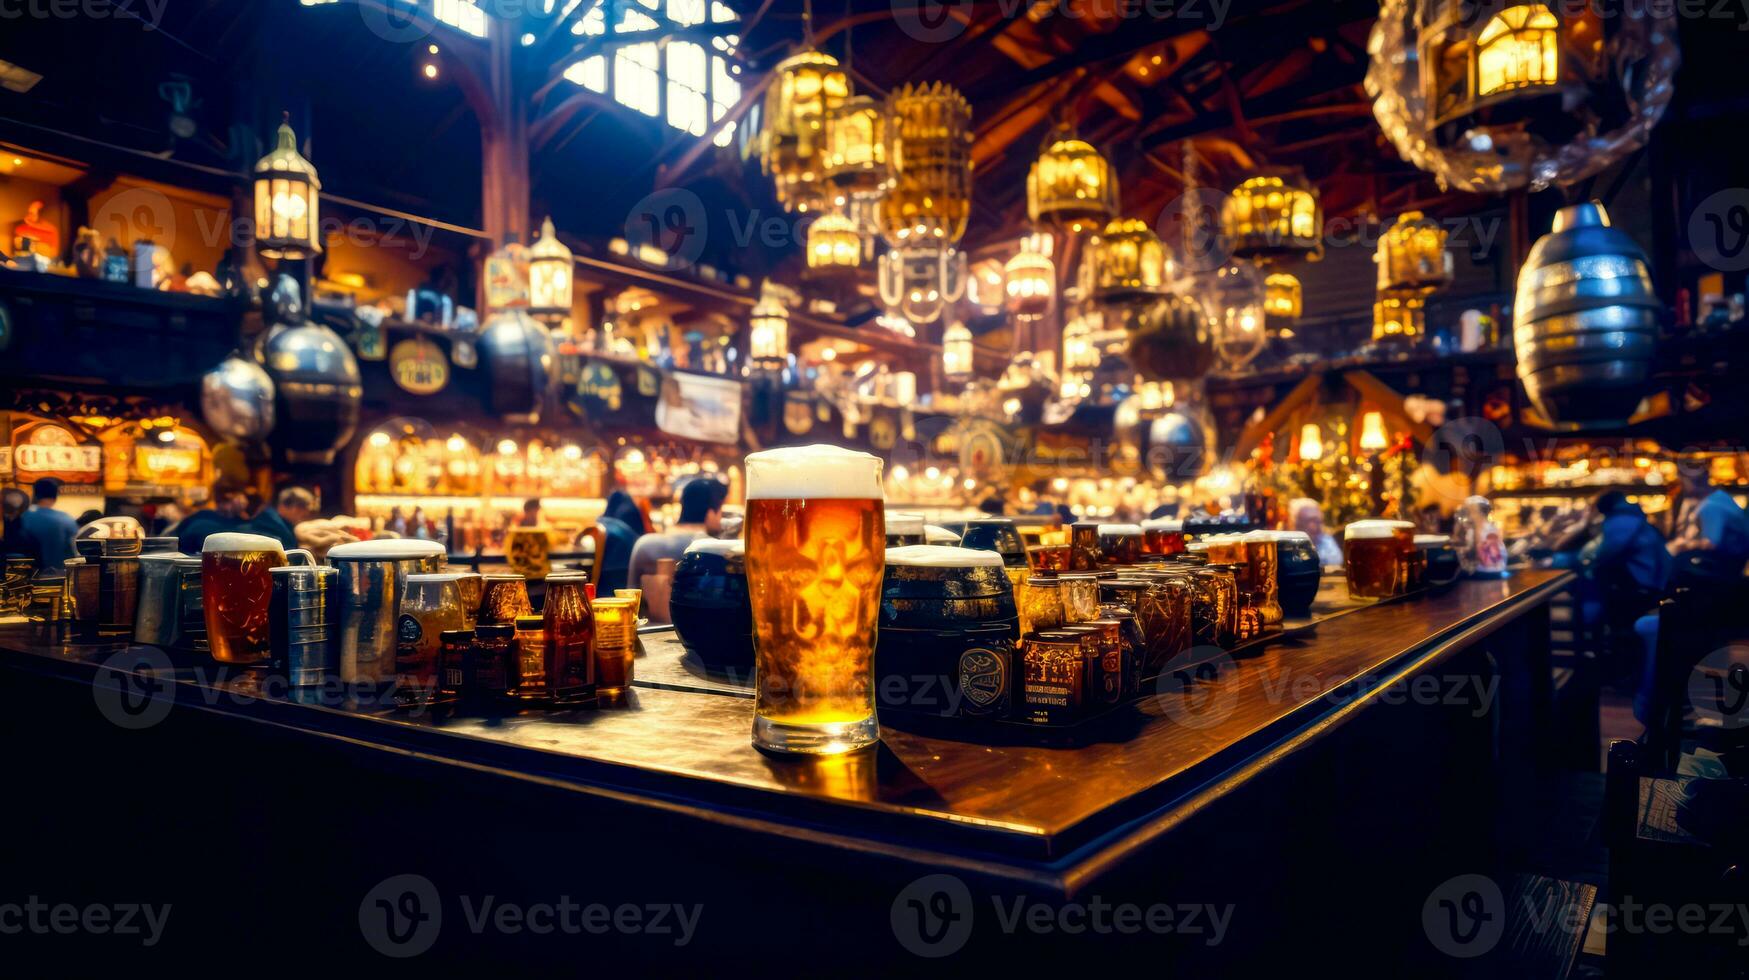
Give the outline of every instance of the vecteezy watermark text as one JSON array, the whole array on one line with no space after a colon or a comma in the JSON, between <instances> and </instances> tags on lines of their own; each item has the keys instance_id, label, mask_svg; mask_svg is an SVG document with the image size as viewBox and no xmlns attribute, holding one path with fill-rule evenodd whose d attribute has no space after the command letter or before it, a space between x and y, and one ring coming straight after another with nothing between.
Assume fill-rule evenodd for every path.
<instances>
[{"instance_id":1,"label":"vecteezy watermark text","mask_svg":"<svg viewBox=\"0 0 1749 980\"><path fill-rule=\"evenodd\" d=\"M31 894L24 902L0 903L0 935L108 935L140 938L141 945L149 948L157 945L162 936L172 908L171 904L127 903L95 903L80 905L64 902L51 903Z\"/></svg>"},{"instance_id":2,"label":"vecteezy watermark text","mask_svg":"<svg viewBox=\"0 0 1749 980\"><path fill-rule=\"evenodd\" d=\"M39 20L110 19L131 19L140 22L143 30L152 31L158 28L170 0L0 0L0 20L35 19Z\"/></svg>"}]
</instances>

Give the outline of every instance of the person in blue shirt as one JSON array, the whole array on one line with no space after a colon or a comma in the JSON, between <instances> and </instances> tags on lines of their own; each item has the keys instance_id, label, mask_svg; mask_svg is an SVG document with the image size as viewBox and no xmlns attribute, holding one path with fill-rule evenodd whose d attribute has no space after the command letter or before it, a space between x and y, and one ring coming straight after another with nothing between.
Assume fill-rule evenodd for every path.
<instances>
[{"instance_id":1,"label":"person in blue shirt","mask_svg":"<svg viewBox=\"0 0 1749 980\"><path fill-rule=\"evenodd\" d=\"M61 481L52 477L37 480L33 487L34 505L21 518L23 534L32 544L37 554L40 570L58 572L63 571L66 560L75 554L74 539L79 528L72 516L54 509L59 497Z\"/></svg>"},{"instance_id":2,"label":"person in blue shirt","mask_svg":"<svg viewBox=\"0 0 1749 980\"><path fill-rule=\"evenodd\" d=\"M285 487L277 496L275 504L264 508L244 525L244 529L276 538L288 552L299 546L295 531L296 525L315 516L316 498L310 491L300 487Z\"/></svg>"},{"instance_id":3,"label":"person in blue shirt","mask_svg":"<svg viewBox=\"0 0 1749 980\"><path fill-rule=\"evenodd\" d=\"M598 595L611 596L615 589L626 588L630 561L637 539L650 531L642 513L631 496L623 490L615 490L608 497L604 514L596 522L606 536L602 554L595 558L603 565L597 588Z\"/></svg>"},{"instance_id":4,"label":"person in blue shirt","mask_svg":"<svg viewBox=\"0 0 1749 980\"><path fill-rule=\"evenodd\" d=\"M200 555L206 537L216 533L242 530L248 505L247 496L239 490L231 489L222 484L214 487L212 499L214 506L194 512L164 532L179 539L178 549L182 554Z\"/></svg>"}]
</instances>

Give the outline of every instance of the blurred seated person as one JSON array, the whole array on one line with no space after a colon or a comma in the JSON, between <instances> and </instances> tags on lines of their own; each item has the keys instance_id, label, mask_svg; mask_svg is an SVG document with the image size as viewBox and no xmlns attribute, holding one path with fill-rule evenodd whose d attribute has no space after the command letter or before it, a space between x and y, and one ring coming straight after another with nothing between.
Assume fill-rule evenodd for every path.
<instances>
[{"instance_id":1,"label":"blurred seated person","mask_svg":"<svg viewBox=\"0 0 1749 980\"><path fill-rule=\"evenodd\" d=\"M679 560L694 539L719 534L722 524L722 510L729 488L715 477L701 476L685 482L680 493L681 510L677 523L666 533L646 535L638 539L630 555L626 580L629 588L643 588L644 577L655 573L661 559ZM666 622L666 615L657 620L653 607L651 613L653 621Z\"/></svg>"},{"instance_id":2,"label":"blurred seated person","mask_svg":"<svg viewBox=\"0 0 1749 980\"><path fill-rule=\"evenodd\" d=\"M298 539L295 529L297 525L315 516L316 499L313 493L301 487L291 486L280 491L274 504L264 508L253 518L248 521L245 530L278 539L286 550L298 548Z\"/></svg>"},{"instance_id":3,"label":"blurred seated person","mask_svg":"<svg viewBox=\"0 0 1749 980\"><path fill-rule=\"evenodd\" d=\"M541 502L538 498L532 498L525 501L522 510L522 514L517 526L526 527L537 527L542 525Z\"/></svg>"},{"instance_id":4,"label":"blurred seated person","mask_svg":"<svg viewBox=\"0 0 1749 980\"><path fill-rule=\"evenodd\" d=\"M245 522L249 498L240 490L222 484L215 486L213 493L213 506L194 512L167 530L165 534L177 536L179 552L191 555L200 555L206 538L212 534L239 530Z\"/></svg>"},{"instance_id":5,"label":"blurred seated person","mask_svg":"<svg viewBox=\"0 0 1749 980\"><path fill-rule=\"evenodd\" d=\"M0 492L0 555L20 555L37 558L37 547L24 530L23 517L30 504L30 498L23 491L10 488Z\"/></svg>"},{"instance_id":6,"label":"blurred seated person","mask_svg":"<svg viewBox=\"0 0 1749 980\"><path fill-rule=\"evenodd\" d=\"M597 588L597 595L612 595L614 590L628 587L628 573L631 556L638 539L650 531L643 514L631 496L623 490L616 489L607 498L606 509L596 523L606 538L604 546L594 559L601 567Z\"/></svg>"},{"instance_id":7,"label":"blurred seated person","mask_svg":"<svg viewBox=\"0 0 1749 980\"><path fill-rule=\"evenodd\" d=\"M39 570L57 572L62 570L67 559L75 554L74 539L79 528L71 516L56 509L61 481L52 477L36 480L32 487L34 504L21 517L22 532L31 542L32 552L37 558Z\"/></svg>"},{"instance_id":8,"label":"blurred seated person","mask_svg":"<svg viewBox=\"0 0 1749 980\"><path fill-rule=\"evenodd\" d=\"M1601 522L1599 535L1584 550L1588 576L1594 587L1581 603L1586 623L1608 622L1626 625L1626 619L1638 616L1660 596L1669 577L1671 562L1661 533L1649 522L1640 506L1632 502L1621 491L1608 491L1598 497L1592 508Z\"/></svg>"},{"instance_id":9,"label":"blurred seated person","mask_svg":"<svg viewBox=\"0 0 1749 980\"><path fill-rule=\"evenodd\" d=\"M1311 540L1319 556L1320 565L1327 567L1341 567L1344 563L1343 551L1340 543L1325 530L1323 515L1319 504L1309 498L1295 498L1289 505L1289 528L1306 533Z\"/></svg>"}]
</instances>

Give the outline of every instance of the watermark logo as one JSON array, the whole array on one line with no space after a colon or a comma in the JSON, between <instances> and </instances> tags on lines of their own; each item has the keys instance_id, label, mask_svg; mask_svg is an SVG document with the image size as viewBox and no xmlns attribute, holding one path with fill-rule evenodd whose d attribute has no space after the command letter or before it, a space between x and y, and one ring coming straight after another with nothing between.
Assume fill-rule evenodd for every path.
<instances>
[{"instance_id":1,"label":"watermark logo","mask_svg":"<svg viewBox=\"0 0 1749 980\"><path fill-rule=\"evenodd\" d=\"M1717 649L1701 660L1690 672L1688 684L1690 702L1696 710L1718 718L1725 729L1733 730L1749 726L1749 645L1732 645Z\"/></svg>"},{"instance_id":2,"label":"watermark logo","mask_svg":"<svg viewBox=\"0 0 1749 980\"><path fill-rule=\"evenodd\" d=\"M47 902L32 894L23 902L0 903L0 935L122 936L138 937L142 947L155 947L162 938L172 907L169 903L158 905L138 903L95 903L84 905Z\"/></svg>"},{"instance_id":3,"label":"watermark logo","mask_svg":"<svg viewBox=\"0 0 1749 980\"><path fill-rule=\"evenodd\" d=\"M953 955L963 948L969 940L975 922L975 912L970 891L964 882L956 876L947 874L931 874L913 881L896 896L890 912L890 921L895 937L907 951L924 958L939 958Z\"/></svg>"},{"instance_id":4,"label":"watermark logo","mask_svg":"<svg viewBox=\"0 0 1749 980\"><path fill-rule=\"evenodd\" d=\"M100 714L117 727L128 730L142 730L155 726L169 716L174 701L167 690L174 667L165 654L154 647L130 647L107 658L99 668L93 687L93 697Z\"/></svg>"},{"instance_id":5,"label":"watermark logo","mask_svg":"<svg viewBox=\"0 0 1749 980\"><path fill-rule=\"evenodd\" d=\"M1196 646L1180 655L1179 662L1196 665L1177 670L1170 664L1157 680L1155 686L1155 699L1164 714L1179 725L1193 729L1206 729L1220 724L1231 716L1237 705L1238 697L1236 685L1219 683L1220 675L1235 668L1235 661L1225 650L1210 646Z\"/></svg>"},{"instance_id":6,"label":"watermark logo","mask_svg":"<svg viewBox=\"0 0 1749 980\"><path fill-rule=\"evenodd\" d=\"M1749 269L1749 188L1728 188L1714 193L1700 203L1691 216L1688 227L1689 242L1697 258L1708 266L1718 271L1731 272Z\"/></svg>"},{"instance_id":7,"label":"watermark logo","mask_svg":"<svg viewBox=\"0 0 1749 980\"><path fill-rule=\"evenodd\" d=\"M1227 195L1210 188L1196 188L1175 198L1166 204L1155 220L1154 231L1183 265L1182 273L1203 274L1225 266L1233 257L1231 243L1221 232L1221 212Z\"/></svg>"},{"instance_id":8,"label":"watermark logo","mask_svg":"<svg viewBox=\"0 0 1749 980\"><path fill-rule=\"evenodd\" d=\"M146 188L130 188L111 195L91 214L91 227L103 237L121 242L149 241L167 248L174 248L177 234L177 220L174 206L166 195Z\"/></svg>"},{"instance_id":9,"label":"watermark logo","mask_svg":"<svg viewBox=\"0 0 1749 980\"><path fill-rule=\"evenodd\" d=\"M426 877L416 874L401 874L386 879L367 892L359 906L358 921L363 938L376 951L390 958L411 958L426 952L435 944L442 927L442 903L435 885Z\"/></svg>"},{"instance_id":10,"label":"watermark logo","mask_svg":"<svg viewBox=\"0 0 1749 980\"><path fill-rule=\"evenodd\" d=\"M428 36L434 29L433 20L421 15L419 5L405 0L383 0L382 3L356 3L362 21L373 34L391 43L414 43Z\"/></svg>"},{"instance_id":11,"label":"watermark logo","mask_svg":"<svg viewBox=\"0 0 1749 980\"><path fill-rule=\"evenodd\" d=\"M34 19L39 20L55 19L60 20L88 19L93 20L137 20L144 31L156 31L159 27L170 0L0 0L0 20Z\"/></svg>"},{"instance_id":12,"label":"watermark logo","mask_svg":"<svg viewBox=\"0 0 1749 980\"><path fill-rule=\"evenodd\" d=\"M1438 951L1455 958L1468 959L1487 954L1498 944L1505 930L1506 903L1498 883L1483 874L1466 874L1451 878L1433 890L1425 902L1422 911L1422 923L1427 938Z\"/></svg>"},{"instance_id":13,"label":"watermark logo","mask_svg":"<svg viewBox=\"0 0 1749 980\"><path fill-rule=\"evenodd\" d=\"M893 21L909 38L922 43L942 43L956 38L968 28L974 4L971 0L892 0Z\"/></svg>"},{"instance_id":14,"label":"watermark logo","mask_svg":"<svg viewBox=\"0 0 1749 980\"><path fill-rule=\"evenodd\" d=\"M626 217L624 226L625 240L635 247L652 247L666 254L670 264L686 267L696 264L701 256L708 238L709 224L703 202L694 192L680 188L668 188L649 194L635 204Z\"/></svg>"}]
</instances>

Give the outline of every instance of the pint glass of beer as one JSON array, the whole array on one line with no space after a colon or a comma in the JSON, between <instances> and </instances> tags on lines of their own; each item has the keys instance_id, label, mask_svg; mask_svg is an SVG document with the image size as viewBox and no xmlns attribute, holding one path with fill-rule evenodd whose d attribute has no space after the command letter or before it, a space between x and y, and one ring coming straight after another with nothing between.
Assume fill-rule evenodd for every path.
<instances>
[{"instance_id":1,"label":"pint glass of beer","mask_svg":"<svg viewBox=\"0 0 1749 980\"><path fill-rule=\"evenodd\" d=\"M885 556L882 462L875 456L826 445L768 450L747 456L746 561L756 655L754 745L773 751L812 754L838 754L871 744L878 739L874 692L874 649Z\"/></svg>"},{"instance_id":2,"label":"pint glass of beer","mask_svg":"<svg viewBox=\"0 0 1749 980\"><path fill-rule=\"evenodd\" d=\"M1349 523L1345 529L1345 565L1350 595L1354 598L1389 598L1403 593L1406 584L1407 564L1403 542L1414 526L1406 522L1383 520L1362 520Z\"/></svg>"},{"instance_id":3,"label":"pint glass of beer","mask_svg":"<svg viewBox=\"0 0 1749 980\"><path fill-rule=\"evenodd\" d=\"M270 650L270 609L272 594L271 568L287 565L287 556L277 539L255 534L226 532L209 535L203 544L201 577L205 620L212 658L225 663L251 663L266 659ZM306 564L312 563L308 552L297 551Z\"/></svg>"}]
</instances>

